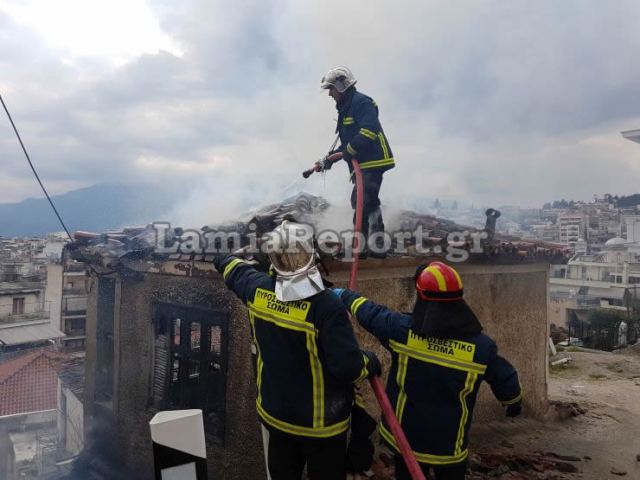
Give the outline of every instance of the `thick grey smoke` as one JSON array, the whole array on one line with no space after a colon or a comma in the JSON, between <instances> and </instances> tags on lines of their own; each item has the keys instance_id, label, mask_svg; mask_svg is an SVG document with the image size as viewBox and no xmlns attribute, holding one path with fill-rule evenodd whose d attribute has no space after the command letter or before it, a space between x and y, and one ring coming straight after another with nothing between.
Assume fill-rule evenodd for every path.
<instances>
[{"instance_id":1,"label":"thick grey smoke","mask_svg":"<svg viewBox=\"0 0 640 480\"><path fill-rule=\"evenodd\" d=\"M335 110L331 100L318 87L323 71L336 64L348 64L359 78L358 87L376 99L381 108L381 118L399 165L386 178L382 198L388 207L402 207L410 196L453 198L473 203L537 205L552 198L591 198L592 193L635 191L639 170L637 146L620 138L619 130L640 127L640 100L636 93L640 70L634 55L640 45L637 33L640 5L632 1L616 2L615 7L592 1L486 2L448 3L436 1L365 2L313 2L286 0L265 3L209 1L171 2L161 0L149 3L162 31L177 45L176 50L142 54L115 65L99 57L72 55L49 44L46 36L16 21L5 1L0 6L0 65L4 74L0 86L44 179L54 193L103 181L149 182L185 186L174 211L182 223L206 223L260 203L274 195L325 152L333 138ZM8 127L0 128L0 151L4 174L0 179L0 202L39 195ZM326 177L328 196L346 205L349 187L341 173L331 172Z\"/></svg>"}]
</instances>

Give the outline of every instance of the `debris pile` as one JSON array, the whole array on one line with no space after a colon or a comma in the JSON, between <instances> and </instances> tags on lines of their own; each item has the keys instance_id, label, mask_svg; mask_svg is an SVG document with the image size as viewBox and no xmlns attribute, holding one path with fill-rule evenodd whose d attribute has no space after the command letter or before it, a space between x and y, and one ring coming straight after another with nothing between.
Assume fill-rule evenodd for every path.
<instances>
[{"instance_id":1,"label":"debris pile","mask_svg":"<svg viewBox=\"0 0 640 480\"><path fill-rule=\"evenodd\" d=\"M578 457L569 455L562 455L552 452L537 451L532 453L522 453L510 449L499 448L480 452L472 453L469 456L467 480L560 480L572 478L564 474L576 473L580 471L579 466L582 459ZM393 461L389 456L383 454L377 459L372 468L374 480L395 480Z\"/></svg>"},{"instance_id":2,"label":"debris pile","mask_svg":"<svg viewBox=\"0 0 640 480\"><path fill-rule=\"evenodd\" d=\"M270 205L237 221L205 226L198 230L189 230L158 223L136 228L126 228L121 231L104 233L75 232L74 241L68 248L74 259L116 269L121 258L136 259L194 261L211 261L222 241L218 234L234 234L226 236L226 242L237 247L247 247L253 238L260 238L263 234L272 230L284 220L288 220L311 225L316 228L330 205L325 199L305 193L301 193L278 204ZM449 220L409 211L402 211L399 218L399 232L414 232L422 226L421 245L416 245L417 237L405 238L402 255L425 256L418 246L428 249L430 256L445 255L450 245L469 251L476 261L504 262L523 261L535 261L537 256L554 263L566 261L567 247L543 242L526 241L498 235L494 231L499 212L488 208L485 229L478 229L458 224ZM340 245L327 244L328 248L321 250L333 252L329 255L340 255ZM450 244L451 233L464 233L463 239ZM392 244L389 254L393 256L396 245ZM157 245L161 235L163 245Z\"/></svg>"},{"instance_id":3,"label":"debris pile","mask_svg":"<svg viewBox=\"0 0 640 480\"><path fill-rule=\"evenodd\" d=\"M564 473L574 473L579 472L578 465L582 458L566 455L561 455L551 452L520 453L510 450L497 449L491 451L472 453L469 458L469 464L471 475L467 477L473 480L495 479L500 480L515 479L522 480L558 480L568 478Z\"/></svg>"}]
</instances>

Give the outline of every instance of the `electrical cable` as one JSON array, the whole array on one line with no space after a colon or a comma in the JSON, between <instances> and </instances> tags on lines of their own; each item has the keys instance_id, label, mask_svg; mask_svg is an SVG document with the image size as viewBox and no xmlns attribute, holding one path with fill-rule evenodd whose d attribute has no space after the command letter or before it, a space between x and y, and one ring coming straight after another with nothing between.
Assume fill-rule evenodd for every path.
<instances>
[{"instance_id":1,"label":"electrical cable","mask_svg":"<svg viewBox=\"0 0 640 480\"><path fill-rule=\"evenodd\" d=\"M67 227L61 217L52 200L42 182L32 162L15 124L1 94L0 96L0 102L2 105L10 122L23 151L30 167L34 175L46 197L56 216L71 242L75 242ZM98 273L91 264L84 262L88 264L91 271L98 276L102 276L106 273ZM114 272L109 272L105 274L113 273Z\"/></svg>"},{"instance_id":2,"label":"electrical cable","mask_svg":"<svg viewBox=\"0 0 640 480\"><path fill-rule=\"evenodd\" d=\"M32 162L23 142L14 122L4 101L0 94L0 101L12 126L15 133L25 155L31 169L34 175L46 197L60 223L69 238L71 242L73 242L73 238L70 233L60 215L49 195L40 178Z\"/></svg>"}]
</instances>

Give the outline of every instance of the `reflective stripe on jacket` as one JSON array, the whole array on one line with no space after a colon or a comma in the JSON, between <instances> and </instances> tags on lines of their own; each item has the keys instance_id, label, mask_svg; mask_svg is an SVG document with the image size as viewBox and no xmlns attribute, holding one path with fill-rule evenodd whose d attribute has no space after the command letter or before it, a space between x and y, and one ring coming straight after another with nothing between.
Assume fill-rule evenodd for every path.
<instances>
[{"instance_id":1,"label":"reflective stripe on jacket","mask_svg":"<svg viewBox=\"0 0 640 480\"><path fill-rule=\"evenodd\" d=\"M358 159L362 169L368 169L372 168L385 170L392 169L395 165L393 154L378 118L378 108L374 100L359 92L353 87L346 91L342 100L337 107L339 115L336 131L339 135L341 143L340 151L345 151ZM353 166L348 161L351 172Z\"/></svg>"},{"instance_id":2,"label":"reflective stripe on jacket","mask_svg":"<svg viewBox=\"0 0 640 480\"><path fill-rule=\"evenodd\" d=\"M346 289L341 295L342 300L363 327L376 336L392 353L392 364L388 379L386 390L398 418L418 461L433 465L455 464L464 461L468 454L468 433L480 384L484 379L488 382L495 396L505 406L522 400L522 392L515 369L508 361L498 355L495 342L489 337L482 334L463 339L422 338L411 331L412 319L411 315L396 313ZM379 426L381 436L397 451L397 447L389 428L383 423Z\"/></svg>"},{"instance_id":3,"label":"reflective stripe on jacket","mask_svg":"<svg viewBox=\"0 0 640 480\"><path fill-rule=\"evenodd\" d=\"M346 310L336 295L328 289L307 299L291 302L280 302L275 295L275 277L257 270L242 260L231 256L223 256L214 260L217 270L222 273L226 284L247 305L253 341L257 352L256 372L257 394L256 404L257 412L265 426L293 435L322 438L330 437L343 433L348 429L353 398L353 384L368 376L367 359L359 348Z\"/></svg>"}]
</instances>

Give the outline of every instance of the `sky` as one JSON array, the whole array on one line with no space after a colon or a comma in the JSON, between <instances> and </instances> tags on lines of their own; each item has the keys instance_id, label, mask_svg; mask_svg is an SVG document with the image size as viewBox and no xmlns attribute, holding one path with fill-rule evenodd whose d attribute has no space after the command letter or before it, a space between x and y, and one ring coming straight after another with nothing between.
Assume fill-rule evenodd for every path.
<instances>
[{"instance_id":1,"label":"sky","mask_svg":"<svg viewBox=\"0 0 640 480\"><path fill-rule=\"evenodd\" d=\"M47 188L55 194L99 183L145 182L179 189L175 210L183 219L202 221L264 203L302 189L326 195L332 202L346 203L349 187L344 165L304 182L299 174L324 154L333 141L336 114L333 102L319 86L322 75L334 65L349 65L358 80L358 89L374 98L380 107L380 117L398 166L386 174L381 195L384 206L401 208L412 196L447 198L480 205L538 206L558 198L590 200L595 195L637 193L640 176L640 145L624 140L619 131L640 128L640 63L637 59L640 48L640 3L633 1L604 2L583 0L547 1L336 1L276 0L265 2L206 0L57 0L0 0L0 91ZM12 202L41 195L5 116L0 121L0 202Z\"/></svg>"}]
</instances>

